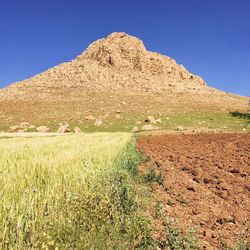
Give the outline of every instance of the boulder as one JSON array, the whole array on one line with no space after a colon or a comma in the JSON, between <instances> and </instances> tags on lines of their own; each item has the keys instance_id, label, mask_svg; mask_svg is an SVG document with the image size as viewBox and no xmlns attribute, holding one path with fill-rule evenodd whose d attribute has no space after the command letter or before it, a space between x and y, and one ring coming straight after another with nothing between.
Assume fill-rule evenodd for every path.
<instances>
[{"instance_id":1,"label":"boulder","mask_svg":"<svg viewBox=\"0 0 250 250\"><path fill-rule=\"evenodd\" d=\"M29 125L29 127L27 128L31 129L35 129L37 127L34 125Z\"/></svg>"},{"instance_id":2,"label":"boulder","mask_svg":"<svg viewBox=\"0 0 250 250\"><path fill-rule=\"evenodd\" d=\"M96 119L94 125L95 126L99 127L99 125L100 127L103 123L101 119Z\"/></svg>"},{"instance_id":3,"label":"boulder","mask_svg":"<svg viewBox=\"0 0 250 250\"><path fill-rule=\"evenodd\" d=\"M70 132L70 129L68 124L67 123L63 125L62 125L58 128L57 133L65 133Z\"/></svg>"},{"instance_id":4,"label":"boulder","mask_svg":"<svg viewBox=\"0 0 250 250\"><path fill-rule=\"evenodd\" d=\"M9 132L26 132L28 128L27 127L23 127L19 125L15 126L11 126L9 129Z\"/></svg>"},{"instance_id":5,"label":"boulder","mask_svg":"<svg viewBox=\"0 0 250 250\"><path fill-rule=\"evenodd\" d=\"M92 121L96 120L94 119L96 118L92 115L87 115L86 117L85 115L85 120Z\"/></svg>"},{"instance_id":6,"label":"boulder","mask_svg":"<svg viewBox=\"0 0 250 250\"><path fill-rule=\"evenodd\" d=\"M26 132L29 127L29 123L27 122L21 122L20 124L16 126L12 126L9 128L9 132Z\"/></svg>"},{"instance_id":7,"label":"boulder","mask_svg":"<svg viewBox=\"0 0 250 250\"><path fill-rule=\"evenodd\" d=\"M148 125L146 125L142 126L142 130L156 130L161 128L154 126L150 124Z\"/></svg>"},{"instance_id":8,"label":"boulder","mask_svg":"<svg viewBox=\"0 0 250 250\"><path fill-rule=\"evenodd\" d=\"M181 126L177 126L176 129L178 131L184 131L184 128Z\"/></svg>"},{"instance_id":9,"label":"boulder","mask_svg":"<svg viewBox=\"0 0 250 250\"><path fill-rule=\"evenodd\" d=\"M140 129L136 126L132 128L132 132L138 132L139 130Z\"/></svg>"},{"instance_id":10,"label":"boulder","mask_svg":"<svg viewBox=\"0 0 250 250\"><path fill-rule=\"evenodd\" d=\"M154 117L152 116L148 116L145 120L145 122L152 123L156 123L156 121Z\"/></svg>"},{"instance_id":11,"label":"boulder","mask_svg":"<svg viewBox=\"0 0 250 250\"><path fill-rule=\"evenodd\" d=\"M45 126L40 126L36 128L36 131L42 133L46 133L51 131L51 129L49 127Z\"/></svg>"},{"instance_id":12,"label":"boulder","mask_svg":"<svg viewBox=\"0 0 250 250\"><path fill-rule=\"evenodd\" d=\"M74 129L74 133L78 133L82 132L82 131L79 127L75 127Z\"/></svg>"},{"instance_id":13,"label":"boulder","mask_svg":"<svg viewBox=\"0 0 250 250\"><path fill-rule=\"evenodd\" d=\"M22 122L21 121L20 126L24 128L28 128L29 127L29 123L27 122Z\"/></svg>"}]
</instances>

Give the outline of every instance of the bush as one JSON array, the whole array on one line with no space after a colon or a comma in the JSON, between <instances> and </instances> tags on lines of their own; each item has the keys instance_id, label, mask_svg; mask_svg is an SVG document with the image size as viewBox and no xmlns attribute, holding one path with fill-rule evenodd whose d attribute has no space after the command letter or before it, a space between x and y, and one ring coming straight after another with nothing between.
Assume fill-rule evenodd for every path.
<instances>
[{"instance_id":1,"label":"bush","mask_svg":"<svg viewBox=\"0 0 250 250\"><path fill-rule=\"evenodd\" d=\"M163 186L164 184L164 176L161 174L163 173L161 173L157 175L156 170L155 172L154 168L150 168L147 172L145 176L146 183L147 182L151 183L153 182L157 182L158 184Z\"/></svg>"},{"instance_id":2,"label":"bush","mask_svg":"<svg viewBox=\"0 0 250 250\"><path fill-rule=\"evenodd\" d=\"M179 229L172 223L168 223L167 226L167 240L166 244L169 249L172 250L198 250L200 249L199 240L195 235L195 230L189 227L185 233L181 233Z\"/></svg>"}]
</instances>

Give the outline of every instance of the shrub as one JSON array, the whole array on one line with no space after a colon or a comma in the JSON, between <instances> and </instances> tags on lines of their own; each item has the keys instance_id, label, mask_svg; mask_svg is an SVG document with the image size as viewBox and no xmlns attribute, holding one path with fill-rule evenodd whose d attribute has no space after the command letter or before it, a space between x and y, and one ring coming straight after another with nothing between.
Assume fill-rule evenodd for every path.
<instances>
[{"instance_id":1,"label":"shrub","mask_svg":"<svg viewBox=\"0 0 250 250\"><path fill-rule=\"evenodd\" d=\"M172 223L168 223L167 226L167 241L166 243L170 250L186 250L184 249L191 250L198 250L200 249L199 242L198 238L195 235L195 230L191 229L193 228L188 228L186 232L185 233L181 233L179 229Z\"/></svg>"},{"instance_id":2,"label":"shrub","mask_svg":"<svg viewBox=\"0 0 250 250\"><path fill-rule=\"evenodd\" d=\"M150 168L147 172L145 176L146 183L147 182L151 183L153 182L157 182L158 184L163 186L164 184L164 176L161 174L163 173L161 173L157 175L156 170L155 172L154 168Z\"/></svg>"}]
</instances>

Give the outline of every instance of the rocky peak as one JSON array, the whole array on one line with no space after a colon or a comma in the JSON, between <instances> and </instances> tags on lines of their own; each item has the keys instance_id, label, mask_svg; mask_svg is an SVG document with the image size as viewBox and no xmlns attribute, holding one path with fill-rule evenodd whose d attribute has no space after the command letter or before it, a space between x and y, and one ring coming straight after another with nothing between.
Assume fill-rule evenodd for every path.
<instances>
[{"instance_id":1,"label":"rocky peak","mask_svg":"<svg viewBox=\"0 0 250 250\"><path fill-rule=\"evenodd\" d=\"M123 32L116 32L111 34L105 38L100 39L92 43L81 55L77 57L77 60L92 60L99 63L102 66L112 68L122 72L127 71L131 72L138 71L147 75L154 76L163 76L174 79L187 80L197 83L200 85L204 85L205 83L202 79L188 72L183 66L176 63L172 58L162 55L158 53L147 51L142 41L135 37L127 34Z\"/></svg>"},{"instance_id":2,"label":"rocky peak","mask_svg":"<svg viewBox=\"0 0 250 250\"><path fill-rule=\"evenodd\" d=\"M105 66L111 66L119 68L136 69L141 69L140 64L142 58L145 54L147 52L142 41L135 37L129 35L123 32L115 32L106 37L107 38L100 39L92 43L87 49L87 50L78 57L77 60L87 59L94 60L99 62Z\"/></svg>"},{"instance_id":3,"label":"rocky peak","mask_svg":"<svg viewBox=\"0 0 250 250\"><path fill-rule=\"evenodd\" d=\"M29 90L35 87L43 90L39 92L39 96L46 96L48 91L58 89L62 90L67 88L82 88L96 91L101 89L135 91L149 92L150 91L171 91L176 92L200 89L206 84L203 79L191 73L182 65L176 63L175 60L167 56L154 52L147 51L142 41L139 39L122 32L117 32L111 34L105 38L100 39L94 42L80 55L74 60L56 66L31 78L13 85L0 92L0 97L4 95L12 98L16 95L24 96L21 91L29 92L26 97L30 98L30 94ZM3 93L10 92L9 96ZM33 94L38 91L32 91Z\"/></svg>"},{"instance_id":4,"label":"rocky peak","mask_svg":"<svg viewBox=\"0 0 250 250\"><path fill-rule=\"evenodd\" d=\"M115 32L107 36L106 40L113 44L117 44L118 46L123 47L128 50L133 50L144 51L146 50L144 45L142 41L138 38L127 34L128 33L122 32Z\"/></svg>"}]
</instances>

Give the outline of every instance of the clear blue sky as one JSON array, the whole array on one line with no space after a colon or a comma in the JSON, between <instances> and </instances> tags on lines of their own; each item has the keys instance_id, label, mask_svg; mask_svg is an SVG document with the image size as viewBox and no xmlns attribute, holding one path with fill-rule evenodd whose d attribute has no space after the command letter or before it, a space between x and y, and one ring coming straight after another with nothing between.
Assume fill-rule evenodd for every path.
<instances>
[{"instance_id":1,"label":"clear blue sky","mask_svg":"<svg viewBox=\"0 0 250 250\"><path fill-rule=\"evenodd\" d=\"M149 50L156 51L172 57L185 66L192 72L202 76L209 85L216 87L225 91L237 93L244 95L250 95L250 0L134 0L94 0L90 1L80 0L0 0L0 88L16 81L30 77L60 63L70 60L79 54L93 41L115 31L123 31L141 38Z\"/></svg>"}]
</instances>

